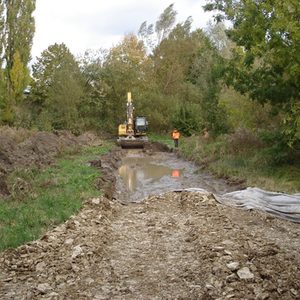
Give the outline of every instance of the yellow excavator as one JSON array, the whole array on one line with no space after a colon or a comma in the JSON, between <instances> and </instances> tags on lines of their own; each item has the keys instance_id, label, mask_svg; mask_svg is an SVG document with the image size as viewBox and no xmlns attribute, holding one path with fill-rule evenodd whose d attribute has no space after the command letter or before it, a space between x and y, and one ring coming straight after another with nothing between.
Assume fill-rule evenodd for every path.
<instances>
[{"instance_id":1,"label":"yellow excavator","mask_svg":"<svg viewBox=\"0 0 300 300\"><path fill-rule=\"evenodd\" d=\"M128 92L127 97L127 110L126 108L127 117L126 121L122 124L119 125L118 130L118 144L120 144L122 148L143 148L148 139L146 132L148 128L148 122L146 118L141 116L142 117L134 117L134 108L133 103L130 92Z\"/></svg>"}]
</instances>

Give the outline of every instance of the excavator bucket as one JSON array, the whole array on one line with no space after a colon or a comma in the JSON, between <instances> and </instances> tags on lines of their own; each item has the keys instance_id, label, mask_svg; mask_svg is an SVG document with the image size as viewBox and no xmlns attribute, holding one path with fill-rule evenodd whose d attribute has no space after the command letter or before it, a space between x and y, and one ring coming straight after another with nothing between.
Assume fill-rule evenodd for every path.
<instances>
[{"instance_id":1,"label":"excavator bucket","mask_svg":"<svg viewBox=\"0 0 300 300\"><path fill-rule=\"evenodd\" d=\"M118 141L119 145L124 149L140 148L144 148L144 147L148 140L146 137L142 138L138 138L132 137L131 138L127 137L122 137L124 138L119 138Z\"/></svg>"}]
</instances>

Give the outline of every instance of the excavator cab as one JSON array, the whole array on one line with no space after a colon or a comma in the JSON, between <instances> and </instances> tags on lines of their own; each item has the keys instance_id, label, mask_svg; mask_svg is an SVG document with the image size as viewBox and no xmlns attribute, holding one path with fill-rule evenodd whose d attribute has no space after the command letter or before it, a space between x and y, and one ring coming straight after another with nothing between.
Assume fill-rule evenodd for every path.
<instances>
[{"instance_id":1,"label":"excavator cab","mask_svg":"<svg viewBox=\"0 0 300 300\"><path fill-rule=\"evenodd\" d=\"M148 127L148 122L145 117L136 117L135 122L135 128L137 133L145 133L147 131Z\"/></svg>"}]
</instances>

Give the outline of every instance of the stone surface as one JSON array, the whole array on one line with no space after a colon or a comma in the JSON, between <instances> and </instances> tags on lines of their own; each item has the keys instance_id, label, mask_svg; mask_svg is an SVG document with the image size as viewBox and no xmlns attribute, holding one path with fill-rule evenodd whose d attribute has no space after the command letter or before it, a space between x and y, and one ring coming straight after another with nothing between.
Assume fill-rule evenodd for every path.
<instances>
[{"instance_id":1,"label":"stone surface","mask_svg":"<svg viewBox=\"0 0 300 300\"><path fill-rule=\"evenodd\" d=\"M250 272L249 268L248 267L244 267L242 268L237 271L237 275L238 275L240 279L252 279L254 278L254 274Z\"/></svg>"},{"instance_id":2,"label":"stone surface","mask_svg":"<svg viewBox=\"0 0 300 300\"><path fill-rule=\"evenodd\" d=\"M42 294L45 294L51 291L52 291L52 290L51 286L47 283L45 283L37 285L36 289L38 289L36 290Z\"/></svg>"},{"instance_id":3,"label":"stone surface","mask_svg":"<svg viewBox=\"0 0 300 300\"><path fill-rule=\"evenodd\" d=\"M231 262L225 265L232 271L235 271L239 269L239 264L240 266L239 262Z\"/></svg>"}]
</instances>

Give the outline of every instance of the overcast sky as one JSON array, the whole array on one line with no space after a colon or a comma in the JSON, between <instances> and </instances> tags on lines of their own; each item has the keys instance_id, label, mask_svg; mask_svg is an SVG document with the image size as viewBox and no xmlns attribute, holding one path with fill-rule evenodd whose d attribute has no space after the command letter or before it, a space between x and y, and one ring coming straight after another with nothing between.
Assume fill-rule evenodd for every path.
<instances>
[{"instance_id":1,"label":"overcast sky","mask_svg":"<svg viewBox=\"0 0 300 300\"><path fill-rule=\"evenodd\" d=\"M119 42L126 33L137 33L142 22L154 23L166 7L174 2L174 8L178 13L177 18L177 22L183 21L192 15L194 27L201 28L205 27L210 17L210 13L204 13L202 7L205 3L205 0L179 0L175 1L169 0L70 0L36 0L36 10L34 14L36 23L36 31L34 39L32 53L34 59L37 56L51 44L64 42L69 48L74 55L80 54L88 49L109 48Z\"/></svg>"}]
</instances>

